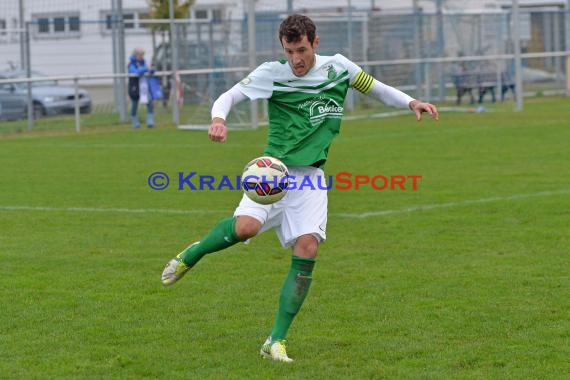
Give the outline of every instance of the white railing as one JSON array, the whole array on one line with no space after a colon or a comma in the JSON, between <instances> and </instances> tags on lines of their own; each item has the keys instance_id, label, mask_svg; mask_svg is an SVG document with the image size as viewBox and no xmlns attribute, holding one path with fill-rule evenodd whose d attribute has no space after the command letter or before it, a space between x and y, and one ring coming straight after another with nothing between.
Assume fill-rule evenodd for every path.
<instances>
[{"instance_id":1,"label":"white railing","mask_svg":"<svg viewBox=\"0 0 570 380\"><path fill-rule=\"evenodd\" d=\"M81 125L79 98L79 82L107 79L125 79L134 75L124 74L86 74L80 75L1 79L0 85L11 84L23 84L50 81L73 81L75 107L74 111L75 117L75 130L80 133ZM483 61L506 61L515 59L515 54L500 54L496 55L451 57L406 59L365 61L357 62L362 67L405 65L425 65ZM566 82L564 90L567 96L570 92L570 51L559 51L546 53L527 53L521 54L521 59L546 58L566 58ZM231 68L196 69L186 70L179 70L177 74L185 76L225 73L246 73L250 71L249 67L235 67ZM426 67L424 77L424 83L408 84L398 87L405 90L411 90L415 89L417 94L423 93L429 98L433 84ZM28 129L33 129L33 98L28 96ZM162 71L152 73L157 76L172 76L172 71ZM500 69L497 67L498 79L500 86ZM177 97L177 91L172 91L173 96ZM172 101L178 101L174 97Z\"/></svg>"}]
</instances>

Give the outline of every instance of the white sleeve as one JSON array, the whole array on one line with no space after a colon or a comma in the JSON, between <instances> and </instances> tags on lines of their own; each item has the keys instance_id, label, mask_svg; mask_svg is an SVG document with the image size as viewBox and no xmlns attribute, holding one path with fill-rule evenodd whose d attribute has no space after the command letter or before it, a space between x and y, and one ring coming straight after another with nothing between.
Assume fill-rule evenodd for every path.
<instances>
[{"instance_id":1,"label":"white sleeve","mask_svg":"<svg viewBox=\"0 0 570 380\"><path fill-rule=\"evenodd\" d=\"M217 117L226 120L228 114L233 106L248 98L244 93L240 91L237 84L231 88L227 91L219 96L212 106L211 115L212 119Z\"/></svg>"},{"instance_id":2,"label":"white sleeve","mask_svg":"<svg viewBox=\"0 0 570 380\"><path fill-rule=\"evenodd\" d=\"M395 88L387 85L375 79L374 78L370 92L368 94L380 101L389 106L400 108L408 108L410 103L414 98Z\"/></svg>"},{"instance_id":3,"label":"white sleeve","mask_svg":"<svg viewBox=\"0 0 570 380\"><path fill-rule=\"evenodd\" d=\"M276 63L274 62L265 62L259 66L245 78L237 84L237 86L241 92L251 100L260 99L268 99L271 97L273 90L273 81L275 77L275 73L274 71Z\"/></svg>"},{"instance_id":4,"label":"white sleeve","mask_svg":"<svg viewBox=\"0 0 570 380\"><path fill-rule=\"evenodd\" d=\"M342 64L345 69L349 72L349 81L351 85L355 80L355 79L360 71L362 71L361 67L356 64L341 54L337 54L334 56L337 61Z\"/></svg>"},{"instance_id":5,"label":"white sleeve","mask_svg":"<svg viewBox=\"0 0 570 380\"><path fill-rule=\"evenodd\" d=\"M379 81L346 58L342 57L345 61L345 64L349 71L350 75L350 86L361 93L371 95L371 96L389 106L400 108L408 108L410 103L414 98L395 88L387 85Z\"/></svg>"}]
</instances>

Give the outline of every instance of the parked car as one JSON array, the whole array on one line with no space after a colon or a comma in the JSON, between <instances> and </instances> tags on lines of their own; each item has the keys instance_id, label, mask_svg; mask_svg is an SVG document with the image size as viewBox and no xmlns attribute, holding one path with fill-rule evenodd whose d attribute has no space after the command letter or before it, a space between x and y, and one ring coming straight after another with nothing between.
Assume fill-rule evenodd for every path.
<instances>
[{"instance_id":1,"label":"parked car","mask_svg":"<svg viewBox=\"0 0 570 380\"><path fill-rule=\"evenodd\" d=\"M75 111L75 89L71 86L62 86L52 80L32 82L33 113L36 118L55 115L66 114L73 114ZM27 100L27 83L9 83L3 85L4 91L7 91L15 96L25 96ZM81 113L90 113L92 108L92 101L87 91L83 89L79 89L78 98ZM26 71L8 71L0 72L0 79L13 79L26 78ZM33 71L31 76L34 78L47 77L43 73Z\"/></svg>"},{"instance_id":2,"label":"parked car","mask_svg":"<svg viewBox=\"0 0 570 380\"><path fill-rule=\"evenodd\" d=\"M0 120L11 120L22 119L27 117L27 96L20 94L15 94L13 90L13 86L6 84L0 84Z\"/></svg>"}]
</instances>

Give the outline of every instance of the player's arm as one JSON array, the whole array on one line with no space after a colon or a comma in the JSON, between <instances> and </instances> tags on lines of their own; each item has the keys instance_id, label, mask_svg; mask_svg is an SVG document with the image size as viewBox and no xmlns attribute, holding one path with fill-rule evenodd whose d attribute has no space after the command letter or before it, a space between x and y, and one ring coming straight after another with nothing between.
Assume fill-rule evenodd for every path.
<instances>
[{"instance_id":1,"label":"player's arm","mask_svg":"<svg viewBox=\"0 0 570 380\"><path fill-rule=\"evenodd\" d=\"M213 141L220 142L225 142L227 138L227 132L226 119L232 107L247 98L247 97L235 86L218 97L218 99L213 104L211 112L212 121L209 128L208 133L209 138Z\"/></svg>"},{"instance_id":2,"label":"player's arm","mask_svg":"<svg viewBox=\"0 0 570 380\"><path fill-rule=\"evenodd\" d=\"M389 106L400 108L408 108L414 112L418 121L421 120L422 113L426 112L434 119L438 120L438 112L436 106L413 98L401 91L393 87L387 85L377 80L373 77L362 70L360 70L355 77L353 82L352 87L360 92L371 96Z\"/></svg>"}]
</instances>

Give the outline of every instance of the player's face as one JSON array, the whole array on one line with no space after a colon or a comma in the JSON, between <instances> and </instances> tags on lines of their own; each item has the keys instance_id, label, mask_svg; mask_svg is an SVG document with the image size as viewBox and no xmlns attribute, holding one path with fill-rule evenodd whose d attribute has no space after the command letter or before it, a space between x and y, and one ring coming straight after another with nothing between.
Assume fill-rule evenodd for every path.
<instances>
[{"instance_id":1,"label":"player's face","mask_svg":"<svg viewBox=\"0 0 570 380\"><path fill-rule=\"evenodd\" d=\"M305 34L299 42L287 42L283 37L282 42L285 54L292 70L295 76L301 77L307 74L314 65L315 63L315 51L319 42L319 38L317 35L312 45L308 40Z\"/></svg>"}]
</instances>

